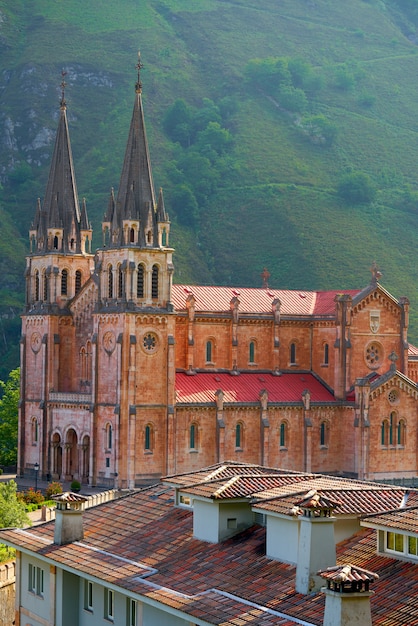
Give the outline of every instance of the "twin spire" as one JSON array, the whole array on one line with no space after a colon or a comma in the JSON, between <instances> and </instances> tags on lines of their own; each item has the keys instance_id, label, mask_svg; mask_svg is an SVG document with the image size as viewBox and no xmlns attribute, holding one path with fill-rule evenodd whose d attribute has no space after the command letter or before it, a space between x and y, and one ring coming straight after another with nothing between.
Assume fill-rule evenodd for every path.
<instances>
[{"instance_id":1,"label":"twin spire","mask_svg":"<svg viewBox=\"0 0 418 626\"><path fill-rule=\"evenodd\" d=\"M163 196L161 190L156 204L148 145L146 134L142 101L142 84L140 78L140 71L143 67L138 53L138 75L135 87L135 100L117 198L112 190L103 223L104 244L111 248L132 245L139 247L159 247L167 244L163 242L162 231L168 233L169 220L165 210ZM35 219L30 232L31 246L31 253L37 254L55 251L63 253L84 253L90 251L91 231L84 199L80 210L75 177L66 111L65 90L65 72L62 72L60 116L49 176L43 205L38 201Z\"/></svg>"}]
</instances>

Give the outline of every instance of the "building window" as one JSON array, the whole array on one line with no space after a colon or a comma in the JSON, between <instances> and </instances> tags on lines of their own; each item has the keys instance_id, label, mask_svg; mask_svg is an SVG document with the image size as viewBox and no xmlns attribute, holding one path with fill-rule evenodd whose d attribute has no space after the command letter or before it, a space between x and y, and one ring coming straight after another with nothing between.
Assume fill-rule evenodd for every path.
<instances>
[{"instance_id":1,"label":"building window","mask_svg":"<svg viewBox=\"0 0 418 626\"><path fill-rule=\"evenodd\" d=\"M123 271L121 266L119 266L118 269L118 298L122 298L123 296Z\"/></svg>"},{"instance_id":2,"label":"building window","mask_svg":"<svg viewBox=\"0 0 418 626\"><path fill-rule=\"evenodd\" d=\"M405 421L402 419L398 421L397 430L397 445L401 447L405 447L405 439L406 425Z\"/></svg>"},{"instance_id":3,"label":"building window","mask_svg":"<svg viewBox=\"0 0 418 626\"><path fill-rule=\"evenodd\" d=\"M104 591L105 597L105 606L104 615L105 619L107 619L113 621L114 619L114 591L106 588Z\"/></svg>"},{"instance_id":4,"label":"building window","mask_svg":"<svg viewBox=\"0 0 418 626\"><path fill-rule=\"evenodd\" d=\"M137 297L139 298L143 298L144 296L144 265L140 264L137 269L138 273L137 274Z\"/></svg>"},{"instance_id":5,"label":"building window","mask_svg":"<svg viewBox=\"0 0 418 626\"><path fill-rule=\"evenodd\" d=\"M296 343L292 342L290 345L290 364L292 365L296 365Z\"/></svg>"},{"instance_id":6,"label":"building window","mask_svg":"<svg viewBox=\"0 0 418 626\"><path fill-rule=\"evenodd\" d=\"M63 269L61 275L61 295L67 295L68 289L68 271L65 269Z\"/></svg>"},{"instance_id":7,"label":"building window","mask_svg":"<svg viewBox=\"0 0 418 626\"><path fill-rule=\"evenodd\" d=\"M389 424L387 420L383 420L381 426L381 445L386 447L388 445L389 437L388 438L389 430Z\"/></svg>"},{"instance_id":8,"label":"building window","mask_svg":"<svg viewBox=\"0 0 418 626\"><path fill-rule=\"evenodd\" d=\"M134 228L131 228L130 231L130 243L134 243L135 241L135 232Z\"/></svg>"},{"instance_id":9,"label":"building window","mask_svg":"<svg viewBox=\"0 0 418 626\"><path fill-rule=\"evenodd\" d=\"M242 425L241 423L237 423L235 429L235 448L238 449L242 449Z\"/></svg>"},{"instance_id":10,"label":"building window","mask_svg":"<svg viewBox=\"0 0 418 626\"><path fill-rule=\"evenodd\" d=\"M58 236L54 236L53 245L53 247L56 251L58 248L59 241Z\"/></svg>"},{"instance_id":11,"label":"building window","mask_svg":"<svg viewBox=\"0 0 418 626\"><path fill-rule=\"evenodd\" d=\"M105 433L106 440L105 443L105 448L109 450L112 448L112 437L113 435L112 430L112 426L109 422L106 426Z\"/></svg>"},{"instance_id":12,"label":"building window","mask_svg":"<svg viewBox=\"0 0 418 626\"><path fill-rule=\"evenodd\" d=\"M213 357L213 344L211 340L210 340L206 342L206 362L208 363L212 363Z\"/></svg>"},{"instance_id":13,"label":"building window","mask_svg":"<svg viewBox=\"0 0 418 626\"><path fill-rule=\"evenodd\" d=\"M408 554L414 556L414 557L418 557L418 541L416 536L408 536Z\"/></svg>"},{"instance_id":14,"label":"building window","mask_svg":"<svg viewBox=\"0 0 418 626\"><path fill-rule=\"evenodd\" d=\"M39 301L40 295L40 285L39 272L37 269L35 272L35 301Z\"/></svg>"},{"instance_id":15,"label":"building window","mask_svg":"<svg viewBox=\"0 0 418 626\"><path fill-rule=\"evenodd\" d=\"M80 270L77 270L75 273L75 294L77 294L80 292L81 288L82 278L82 274Z\"/></svg>"},{"instance_id":16,"label":"building window","mask_svg":"<svg viewBox=\"0 0 418 626\"><path fill-rule=\"evenodd\" d=\"M395 436L396 418L396 413L392 412L390 415L389 422L389 444L390 446L394 445Z\"/></svg>"},{"instance_id":17,"label":"building window","mask_svg":"<svg viewBox=\"0 0 418 626\"><path fill-rule=\"evenodd\" d=\"M35 416L32 420L32 445L37 445L39 437L39 435L38 422L36 417Z\"/></svg>"},{"instance_id":18,"label":"building window","mask_svg":"<svg viewBox=\"0 0 418 626\"><path fill-rule=\"evenodd\" d=\"M113 298L113 270L112 265L109 265L108 270L108 296L109 298Z\"/></svg>"},{"instance_id":19,"label":"building window","mask_svg":"<svg viewBox=\"0 0 418 626\"><path fill-rule=\"evenodd\" d=\"M403 553L404 551L404 535L394 532L386 532L386 547L388 551L391 551Z\"/></svg>"},{"instance_id":20,"label":"building window","mask_svg":"<svg viewBox=\"0 0 418 626\"><path fill-rule=\"evenodd\" d=\"M320 425L320 446L323 447L327 447L329 443L329 427L327 422L323 421Z\"/></svg>"},{"instance_id":21,"label":"building window","mask_svg":"<svg viewBox=\"0 0 418 626\"><path fill-rule=\"evenodd\" d=\"M376 342L372 342L366 347L365 352L365 359L367 364L370 369L376 369L382 364L383 356L383 349L381 345Z\"/></svg>"},{"instance_id":22,"label":"building window","mask_svg":"<svg viewBox=\"0 0 418 626\"><path fill-rule=\"evenodd\" d=\"M44 571L43 569L32 564L29 564L28 591L38 596L43 597L44 593Z\"/></svg>"},{"instance_id":23,"label":"building window","mask_svg":"<svg viewBox=\"0 0 418 626\"><path fill-rule=\"evenodd\" d=\"M48 300L48 278L46 273L44 270L43 275L43 298L44 302L47 302Z\"/></svg>"},{"instance_id":24,"label":"building window","mask_svg":"<svg viewBox=\"0 0 418 626\"><path fill-rule=\"evenodd\" d=\"M162 246L164 246L164 248L167 244L167 234L166 229L163 229L162 234Z\"/></svg>"},{"instance_id":25,"label":"building window","mask_svg":"<svg viewBox=\"0 0 418 626\"><path fill-rule=\"evenodd\" d=\"M251 341L249 345L249 363L254 364L255 362L255 342L253 341Z\"/></svg>"},{"instance_id":26,"label":"building window","mask_svg":"<svg viewBox=\"0 0 418 626\"><path fill-rule=\"evenodd\" d=\"M153 448L153 431L152 426L149 424L145 426L145 438L144 447L145 451L151 452Z\"/></svg>"},{"instance_id":27,"label":"building window","mask_svg":"<svg viewBox=\"0 0 418 626\"><path fill-rule=\"evenodd\" d=\"M152 292L152 299L158 299L159 295L159 272L158 268L155 264L152 268L152 286L151 284Z\"/></svg>"},{"instance_id":28,"label":"building window","mask_svg":"<svg viewBox=\"0 0 418 626\"><path fill-rule=\"evenodd\" d=\"M190 428L189 439L189 444L190 450L195 450L197 449L198 441L197 442L198 436L198 428L196 424L191 424Z\"/></svg>"},{"instance_id":29,"label":"building window","mask_svg":"<svg viewBox=\"0 0 418 626\"><path fill-rule=\"evenodd\" d=\"M93 609L93 584L91 581L85 580L84 583L84 609L90 611L94 610Z\"/></svg>"},{"instance_id":30,"label":"building window","mask_svg":"<svg viewBox=\"0 0 418 626\"><path fill-rule=\"evenodd\" d=\"M283 448L287 446L287 424L283 421L280 425L280 447Z\"/></svg>"},{"instance_id":31,"label":"building window","mask_svg":"<svg viewBox=\"0 0 418 626\"><path fill-rule=\"evenodd\" d=\"M138 612L137 607L137 601L131 598L127 598L127 626L137 626L137 616Z\"/></svg>"},{"instance_id":32,"label":"building window","mask_svg":"<svg viewBox=\"0 0 418 626\"><path fill-rule=\"evenodd\" d=\"M328 365L329 363L329 346L326 342L324 345L323 363L324 365Z\"/></svg>"}]
</instances>

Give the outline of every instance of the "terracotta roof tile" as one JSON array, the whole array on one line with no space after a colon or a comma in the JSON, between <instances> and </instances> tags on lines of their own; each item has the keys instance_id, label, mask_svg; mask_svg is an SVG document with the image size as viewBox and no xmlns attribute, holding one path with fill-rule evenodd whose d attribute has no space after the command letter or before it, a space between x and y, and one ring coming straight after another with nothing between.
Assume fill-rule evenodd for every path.
<instances>
[{"instance_id":1,"label":"terracotta roof tile","mask_svg":"<svg viewBox=\"0 0 418 626\"><path fill-rule=\"evenodd\" d=\"M224 403L256 403L260 401L260 391L267 390L268 398L270 403L291 402L297 402L302 404L302 393L308 388L311 395L311 402L332 403L336 402L332 393L314 375L307 373L285 373L279 376L268 373L257 373L253 372L234 375L227 373L198 373L192 376L182 373L176 373L176 403L215 403L216 398L215 393L220 389L224 392Z\"/></svg>"},{"instance_id":2,"label":"terracotta roof tile","mask_svg":"<svg viewBox=\"0 0 418 626\"><path fill-rule=\"evenodd\" d=\"M355 297L361 290L337 290L321 292L297 290L282 290L254 288L243 288L195 285L173 285L172 292L172 301L177 311L186 310L186 298L192 293L196 300L195 307L196 312L219 313L230 313L230 303L232 298L237 297L240 303L239 310L242 314L272 314L272 300L279 299L281 303L281 315L288 316L335 315L335 304L334 299L336 295L347 294Z\"/></svg>"}]
</instances>

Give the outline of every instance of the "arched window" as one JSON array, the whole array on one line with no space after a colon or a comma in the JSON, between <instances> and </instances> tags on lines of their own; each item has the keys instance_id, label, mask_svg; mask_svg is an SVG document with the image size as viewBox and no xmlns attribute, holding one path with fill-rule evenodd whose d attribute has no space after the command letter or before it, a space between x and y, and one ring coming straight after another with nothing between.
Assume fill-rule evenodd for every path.
<instances>
[{"instance_id":1,"label":"arched window","mask_svg":"<svg viewBox=\"0 0 418 626\"><path fill-rule=\"evenodd\" d=\"M80 350L80 358L81 374L81 378L84 382L87 378L87 372L86 351L84 345Z\"/></svg>"},{"instance_id":2,"label":"arched window","mask_svg":"<svg viewBox=\"0 0 418 626\"><path fill-rule=\"evenodd\" d=\"M328 423L324 421L320 423L320 446L324 447L328 446L329 440L329 430Z\"/></svg>"},{"instance_id":3,"label":"arched window","mask_svg":"<svg viewBox=\"0 0 418 626\"><path fill-rule=\"evenodd\" d=\"M210 340L206 342L206 362L208 363L212 363L213 353L213 344L211 340Z\"/></svg>"},{"instance_id":4,"label":"arched window","mask_svg":"<svg viewBox=\"0 0 418 626\"><path fill-rule=\"evenodd\" d=\"M325 343L324 346L323 363L324 365L328 365L329 363L329 347L328 343Z\"/></svg>"},{"instance_id":5,"label":"arched window","mask_svg":"<svg viewBox=\"0 0 418 626\"><path fill-rule=\"evenodd\" d=\"M152 235L151 231L148 231L147 234L147 243L150 244L151 244L152 240Z\"/></svg>"},{"instance_id":6,"label":"arched window","mask_svg":"<svg viewBox=\"0 0 418 626\"><path fill-rule=\"evenodd\" d=\"M54 236L53 247L56 251L58 248L59 241L58 236Z\"/></svg>"},{"instance_id":7,"label":"arched window","mask_svg":"<svg viewBox=\"0 0 418 626\"><path fill-rule=\"evenodd\" d=\"M406 424L404 420L400 419L397 426L397 445L402 447L405 446L405 442Z\"/></svg>"},{"instance_id":8,"label":"arched window","mask_svg":"<svg viewBox=\"0 0 418 626\"><path fill-rule=\"evenodd\" d=\"M144 266L141 264L139 264L137 270L138 271L137 276L137 298L143 298L144 296Z\"/></svg>"},{"instance_id":9,"label":"arched window","mask_svg":"<svg viewBox=\"0 0 418 626\"><path fill-rule=\"evenodd\" d=\"M108 270L108 296L109 298L113 298L113 270L112 265L109 265Z\"/></svg>"},{"instance_id":10,"label":"arched window","mask_svg":"<svg viewBox=\"0 0 418 626\"><path fill-rule=\"evenodd\" d=\"M389 437L389 424L387 420L383 420L381 424L381 444L382 446L386 446L388 445Z\"/></svg>"},{"instance_id":11,"label":"arched window","mask_svg":"<svg viewBox=\"0 0 418 626\"><path fill-rule=\"evenodd\" d=\"M106 426L105 435L106 439L105 444L105 448L109 450L112 448L112 426L109 422Z\"/></svg>"},{"instance_id":12,"label":"arched window","mask_svg":"<svg viewBox=\"0 0 418 626\"><path fill-rule=\"evenodd\" d=\"M132 228L130 229L129 238L131 243L134 243L135 241L135 232L134 228Z\"/></svg>"},{"instance_id":13,"label":"arched window","mask_svg":"<svg viewBox=\"0 0 418 626\"><path fill-rule=\"evenodd\" d=\"M35 272L35 301L39 301L40 297L40 285L39 272L37 269Z\"/></svg>"},{"instance_id":14,"label":"arched window","mask_svg":"<svg viewBox=\"0 0 418 626\"><path fill-rule=\"evenodd\" d=\"M81 289L82 279L82 274L80 270L76 270L75 275L75 294L77 294L79 293Z\"/></svg>"},{"instance_id":15,"label":"arched window","mask_svg":"<svg viewBox=\"0 0 418 626\"><path fill-rule=\"evenodd\" d=\"M196 424L191 424L190 428L189 437L189 448L192 450L196 449L198 444L198 428Z\"/></svg>"},{"instance_id":16,"label":"arched window","mask_svg":"<svg viewBox=\"0 0 418 626\"><path fill-rule=\"evenodd\" d=\"M152 451L153 447L153 430L151 425L147 424L145 427L144 436L144 449L149 452Z\"/></svg>"},{"instance_id":17,"label":"arched window","mask_svg":"<svg viewBox=\"0 0 418 626\"><path fill-rule=\"evenodd\" d=\"M158 299L159 295L159 272L158 268L155 264L152 269L152 298L154 299Z\"/></svg>"},{"instance_id":18,"label":"arched window","mask_svg":"<svg viewBox=\"0 0 418 626\"><path fill-rule=\"evenodd\" d=\"M242 425L241 423L237 423L235 429L235 448L243 449L242 448L243 430Z\"/></svg>"},{"instance_id":19,"label":"arched window","mask_svg":"<svg viewBox=\"0 0 418 626\"><path fill-rule=\"evenodd\" d=\"M85 377L86 381L90 381L91 380L92 368L92 346L90 341L86 341L86 359L85 357L86 364L86 373Z\"/></svg>"},{"instance_id":20,"label":"arched window","mask_svg":"<svg viewBox=\"0 0 418 626\"><path fill-rule=\"evenodd\" d=\"M163 229L162 234L162 246L164 246L164 248L167 244L167 234L166 229Z\"/></svg>"},{"instance_id":21,"label":"arched window","mask_svg":"<svg viewBox=\"0 0 418 626\"><path fill-rule=\"evenodd\" d=\"M280 425L280 447L286 447L287 445L287 426L286 422L282 422Z\"/></svg>"},{"instance_id":22,"label":"arched window","mask_svg":"<svg viewBox=\"0 0 418 626\"><path fill-rule=\"evenodd\" d=\"M123 271L121 265L119 265L118 268L118 298L122 298L123 296Z\"/></svg>"},{"instance_id":23,"label":"arched window","mask_svg":"<svg viewBox=\"0 0 418 626\"><path fill-rule=\"evenodd\" d=\"M290 363L291 365L295 365L296 363L296 343L292 342L290 345Z\"/></svg>"},{"instance_id":24,"label":"arched window","mask_svg":"<svg viewBox=\"0 0 418 626\"><path fill-rule=\"evenodd\" d=\"M394 445L395 438L396 418L396 414L397 413L393 412L390 414L389 423L389 445Z\"/></svg>"},{"instance_id":25,"label":"arched window","mask_svg":"<svg viewBox=\"0 0 418 626\"><path fill-rule=\"evenodd\" d=\"M39 438L39 433L38 422L36 417L32 417L32 445L37 445Z\"/></svg>"},{"instance_id":26,"label":"arched window","mask_svg":"<svg viewBox=\"0 0 418 626\"><path fill-rule=\"evenodd\" d=\"M68 271L65 269L63 269L61 275L61 295L67 295L68 285Z\"/></svg>"},{"instance_id":27,"label":"arched window","mask_svg":"<svg viewBox=\"0 0 418 626\"><path fill-rule=\"evenodd\" d=\"M253 341L251 341L249 345L249 363L255 363L255 342Z\"/></svg>"},{"instance_id":28,"label":"arched window","mask_svg":"<svg viewBox=\"0 0 418 626\"><path fill-rule=\"evenodd\" d=\"M46 272L47 271L43 271L43 298L44 302L47 302L48 300L48 278Z\"/></svg>"}]
</instances>

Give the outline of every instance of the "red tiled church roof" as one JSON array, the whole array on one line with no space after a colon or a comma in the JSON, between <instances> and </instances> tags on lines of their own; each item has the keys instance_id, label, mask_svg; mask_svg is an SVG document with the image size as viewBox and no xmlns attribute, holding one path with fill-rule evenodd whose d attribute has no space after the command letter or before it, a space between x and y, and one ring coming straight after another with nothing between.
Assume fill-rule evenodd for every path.
<instances>
[{"instance_id":1,"label":"red tiled church roof","mask_svg":"<svg viewBox=\"0 0 418 626\"><path fill-rule=\"evenodd\" d=\"M237 375L226 373L215 373L203 372L192 376L184 373L176 373L176 403L214 403L216 399L215 392L221 388L224 395L224 402L243 403L252 403L259 402L259 395L261 390L267 390L269 402L301 402L303 392L308 388L311 398L311 402L335 403L335 399L331 392L316 378L310 373L285 373L279 376L268 373L241 373Z\"/></svg>"},{"instance_id":2,"label":"red tiled church roof","mask_svg":"<svg viewBox=\"0 0 418 626\"><path fill-rule=\"evenodd\" d=\"M195 307L196 312L226 313L230 311L230 303L233 297L237 297L240 303L239 309L241 313L271 314L273 300L279 299L281 303L281 314L291 316L332 315L335 313L335 296L344 294L354 296L358 294L360 290L307 291L299 290L280 290L260 288L243 288L191 285L172 285L172 301L176 311L185 310L187 297L192 294L196 300Z\"/></svg>"}]
</instances>

